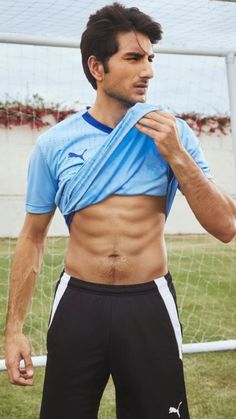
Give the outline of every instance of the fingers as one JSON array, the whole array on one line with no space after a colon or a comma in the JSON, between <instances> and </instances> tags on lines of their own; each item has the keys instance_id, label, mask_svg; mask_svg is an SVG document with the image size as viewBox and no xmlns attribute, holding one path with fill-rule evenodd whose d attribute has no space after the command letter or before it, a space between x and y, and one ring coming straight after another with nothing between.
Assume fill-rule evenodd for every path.
<instances>
[{"instance_id":1,"label":"fingers","mask_svg":"<svg viewBox=\"0 0 236 419\"><path fill-rule=\"evenodd\" d=\"M170 113L163 111L152 111L145 115L146 118L153 119L166 124L167 120L172 121L176 121L176 119L174 115Z\"/></svg>"},{"instance_id":2,"label":"fingers","mask_svg":"<svg viewBox=\"0 0 236 419\"><path fill-rule=\"evenodd\" d=\"M33 384L33 376L29 377L26 372L25 370L22 370L15 366L8 369L9 382L10 380L11 384L22 386L32 386Z\"/></svg>"},{"instance_id":3,"label":"fingers","mask_svg":"<svg viewBox=\"0 0 236 419\"><path fill-rule=\"evenodd\" d=\"M30 344L28 340L22 333L17 333L13 334L7 333L5 340L5 346L6 366L8 370L9 381L13 384L17 385L26 386L32 385L33 383L34 370L31 357L31 348ZM23 362L23 366L21 365Z\"/></svg>"},{"instance_id":4,"label":"fingers","mask_svg":"<svg viewBox=\"0 0 236 419\"><path fill-rule=\"evenodd\" d=\"M23 386L29 386L33 385L34 368L33 367L32 361L30 356L25 356L25 358L23 358L24 367L22 369L20 366L20 360L21 359L17 358L11 361L8 361L6 364L8 370L8 374L9 380L12 384Z\"/></svg>"},{"instance_id":5,"label":"fingers","mask_svg":"<svg viewBox=\"0 0 236 419\"><path fill-rule=\"evenodd\" d=\"M32 378L34 373L34 369L31 357L30 355L27 355L24 357L25 369L22 370L24 370L26 375L28 378Z\"/></svg>"},{"instance_id":6,"label":"fingers","mask_svg":"<svg viewBox=\"0 0 236 419\"><path fill-rule=\"evenodd\" d=\"M153 138L154 139L160 139L161 137L161 131L156 125L156 128L151 128L151 127L146 125L141 121L140 121L135 125L138 130L147 135Z\"/></svg>"},{"instance_id":7,"label":"fingers","mask_svg":"<svg viewBox=\"0 0 236 419\"><path fill-rule=\"evenodd\" d=\"M9 368L8 367L8 372L9 380L11 383L12 384L23 386L29 386L33 385L33 370L29 375L26 370L18 368L18 366L13 366Z\"/></svg>"},{"instance_id":8,"label":"fingers","mask_svg":"<svg viewBox=\"0 0 236 419\"><path fill-rule=\"evenodd\" d=\"M168 125L157 122L151 119L146 118L142 118L136 125L136 128L142 132L143 133L151 137L156 141L157 141L157 145L159 145L159 141L164 139L171 135L174 131L173 127L172 127Z\"/></svg>"},{"instance_id":9,"label":"fingers","mask_svg":"<svg viewBox=\"0 0 236 419\"><path fill-rule=\"evenodd\" d=\"M154 136L158 133L159 135L163 133L165 135L169 135L175 131L176 129L176 121L174 116L166 112L154 111L156 112L151 112L145 115L140 119L136 125L136 129L137 128L142 132L148 135Z\"/></svg>"},{"instance_id":10,"label":"fingers","mask_svg":"<svg viewBox=\"0 0 236 419\"><path fill-rule=\"evenodd\" d=\"M168 125L166 123L164 124L156 120L149 118L145 116L139 120L137 124L139 127L140 128L144 127L152 129L156 131L161 132L168 133L170 129Z\"/></svg>"},{"instance_id":11,"label":"fingers","mask_svg":"<svg viewBox=\"0 0 236 419\"><path fill-rule=\"evenodd\" d=\"M179 136L178 129L175 117L167 112L155 111L147 114L139 120L135 126L142 133L152 138L154 141L159 151L163 158L170 162L173 156L177 154L182 151L182 147L181 142Z\"/></svg>"}]
</instances>

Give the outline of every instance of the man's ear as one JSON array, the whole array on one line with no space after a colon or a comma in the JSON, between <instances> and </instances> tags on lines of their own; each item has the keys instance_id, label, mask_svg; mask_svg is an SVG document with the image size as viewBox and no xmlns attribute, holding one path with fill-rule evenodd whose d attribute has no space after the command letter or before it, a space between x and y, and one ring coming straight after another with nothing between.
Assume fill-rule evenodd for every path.
<instances>
[{"instance_id":1,"label":"man's ear","mask_svg":"<svg viewBox=\"0 0 236 419\"><path fill-rule=\"evenodd\" d=\"M103 64L99 61L98 61L96 57L92 55L92 56L89 57L87 62L89 70L92 75L97 81L97 82L101 82L103 79L104 73L104 69Z\"/></svg>"}]
</instances>

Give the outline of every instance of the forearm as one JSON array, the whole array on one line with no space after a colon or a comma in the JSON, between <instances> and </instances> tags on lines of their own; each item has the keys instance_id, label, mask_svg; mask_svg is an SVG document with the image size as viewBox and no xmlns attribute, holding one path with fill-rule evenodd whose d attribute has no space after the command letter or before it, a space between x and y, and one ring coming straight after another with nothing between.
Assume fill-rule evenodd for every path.
<instances>
[{"instance_id":1,"label":"forearm","mask_svg":"<svg viewBox=\"0 0 236 419\"><path fill-rule=\"evenodd\" d=\"M29 304L31 300L39 273L43 254L44 243L35 241L26 235L21 235L17 242L16 249L13 261L10 283L6 330L6 334L22 333L22 330L24 321Z\"/></svg>"},{"instance_id":2,"label":"forearm","mask_svg":"<svg viewBox=\"0 0 236 419\"><path fill-rule=\"evenodd\" d=\"M161 155L170 165L181 187L190 206L196 217L204 228L211 234L217 238L225 242L232 240L236 233L236 204L231 198L222 192L211 182L207 178L188 153L183 146L179 136L179 131L177 126L175 117L167 112L151 112L140 119L136 126L141 132L152 137Z\"/></svg>"},{"instance_id":3,"label":"forearm","mask_svg":"<svg viewBox=\"0 0 236 419\"><path fill-rule=\"evenodd\" d=\"M194 214L204 228L211 234L217 238L225 242L232 240L236 233L236 204L231 198L219 190L214 183L209 181L190 156L185 150L181 150L178 155L173 157L169 162L171 167Z\"/></svg>"}]
</instances>

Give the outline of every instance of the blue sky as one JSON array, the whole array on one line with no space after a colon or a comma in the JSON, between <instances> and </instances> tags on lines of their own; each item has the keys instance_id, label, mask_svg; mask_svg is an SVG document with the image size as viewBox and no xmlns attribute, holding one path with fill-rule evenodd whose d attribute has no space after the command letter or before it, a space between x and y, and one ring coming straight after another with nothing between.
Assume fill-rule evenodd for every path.
<instances>
[{"instance_id":1,"label":"blue sky","mask_svg":"<svg viewBox=\"0 0 236 419\"><path fill-rule=\"evenodd\" d=\"M73 49L5 44L0 44L0 100L8 96L13 99L23 100L27 97L37 93L47 101L58 102L72 107L77 103L79 107L93 102L94 92L86 80L81 69L79 49ZM200 0L196 1L182 0L160 0L156 2L152 0L121 0L124 5L138 7L157 21L161 23L163 30L163 39L157 45L162 47L185 48L214 50L228 52L236 51L236 3L211 0ZM229 113L228 93L224 58L157 54L154 65L156 75L150 86L148 101L152 103L159 103L170 109L178 112L193 111L209 114L216 113ZM78 43L85 28L89 15L106 4L108 0L43 0L39 2L34 0L23 0L19 2L15 0L0 0L0 37L6 35L35 37L39 36L52 41L60 38Z\"/></svg>"},{"instance_id":2,"label":"blue sky","mask_svg":"<svg viewBox=\"0 0 236 419\"><path fill-rule=\"evenodd\" d=\"M84 76L81 64L79 49L0 44L1 61L0 66L0 101L6 98L23 100L37 93L48 102L59 103L63 106L75 106L79 109L84 106L93 102L95 95L94 91ZM178 112L188 112L193 111L208 114L220 113L222 114L229 113L228 93L224 58L159 54L155 55L154 66L155 77L150 84L148 102L161 104L171 110Z\"/></svg>"}]
</instances>

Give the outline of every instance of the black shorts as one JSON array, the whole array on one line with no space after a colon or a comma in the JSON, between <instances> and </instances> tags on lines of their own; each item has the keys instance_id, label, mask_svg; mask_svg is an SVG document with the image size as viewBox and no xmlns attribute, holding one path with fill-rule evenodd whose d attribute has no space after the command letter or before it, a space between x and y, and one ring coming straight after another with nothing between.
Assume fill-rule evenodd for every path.
<instances>
[{"instance_id":1,"label":"black shorts","mask_svg":"<svg viewBox=\"0 0 236 419\"><path fill-rule=\"evenodd\" d=\"M147 283L128 285L111 285L97 284L73 278L63 273L57 285L47 338L48 354L40 419L96 419L101 398L110 374L115 385L117 419L189 419L183 372L181 346L182 342L181 331L176 305L175 291L170 274Z\"/></svg>"}]
</instances>

